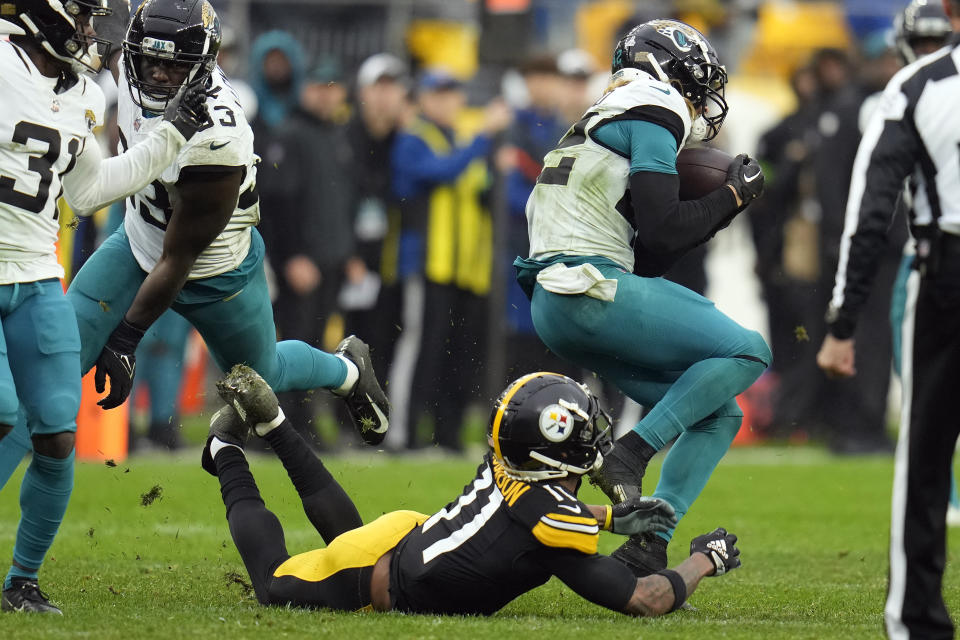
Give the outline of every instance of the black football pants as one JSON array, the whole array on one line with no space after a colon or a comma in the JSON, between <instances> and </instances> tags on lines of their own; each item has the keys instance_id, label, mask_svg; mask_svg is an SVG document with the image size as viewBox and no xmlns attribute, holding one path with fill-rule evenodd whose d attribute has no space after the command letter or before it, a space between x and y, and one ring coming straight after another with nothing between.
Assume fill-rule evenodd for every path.
<instances>
[{"instance_id":1,"label":"black football pants","mask_svg":"<svg viewBox=\"0 0 960 640\"><path fill-rule=\"evenodd\" d=\"M889 586L885 612L887 632L891 639L948 639L954 637L953 627L942 596L942 581L946 557L946 533L945 514L949 496L951 466L960 427L957 399L960 394L960 238L951 235L945 243L937 278L921 278L918 272L911 273L908 288L903 337L903 410L896 456L892 506Z\"/></svg>"}]
</instances>

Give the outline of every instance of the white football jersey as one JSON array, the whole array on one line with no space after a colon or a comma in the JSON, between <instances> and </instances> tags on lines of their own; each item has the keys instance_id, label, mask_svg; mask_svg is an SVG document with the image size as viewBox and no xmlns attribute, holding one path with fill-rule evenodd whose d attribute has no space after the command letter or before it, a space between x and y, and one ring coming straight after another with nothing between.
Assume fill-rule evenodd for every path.
<instances>
[{"instance_id":1,"label":"white football jersey","mask_svg":"<svg viewBox=\"0 0 960 640\"><path fill-rule=\"evenodd\" d=\"M544 156L544 168L527 202L526 211L531 259L544 259L558 254L606 257L631 270L634 264L633 241L635 232L630 221L633 215L629 193L630 159L596 142L590 133L599 126L615 120L640 119L666 124L678 139L678 151L690 134L691 120L686 100L672 87L641 71L637 78L607 93L587 111L583 118L570 129L555 149Z\"/></svg>"},{"instance_id":2,"label":"white football jersey","mask_svg":"<svg viewBox=\"0 0 960 640\"><path fill-rule=\"evenodd\" d=\"M57 260L55 245L59 232L57 201L62 191L61 177L73 167L77 155L88 145L98 144L92 133L93 128L102 122L105 103L102 91L90 78L80 74L77 82L67 91L55 93L57 79L43 76L23 51L8 41L0 41L0 285L63 277L64 272Z\"/></svg>"},{"instance_id":3,"label":"white football jersey","mask_svg":"<svg viewBox=\"0 0 960 640\"><path fill-rule=\"evenodd\" d=\"M244 175L236 208L225 229L197 258L188 277L194 279L214 276L235 269L247 255L250 245L250 228L259 222L259 202L256 189L256 165L258 159L253 150L253 135L235 93L219 67L213 72L213 84L206 104L213 124L198 132L184 144L175 160L155 182L128 198L124 225L134 256L141 268L150 273L161 256L165 231L173 211L169 190L178 180L182 169L191 166L216 166L243 167ZM118 115L122 147L128 148L137 144L162 121L160 117L146 117L131 98L123 69L119 73Z\"/></svg>"}]
</instances>

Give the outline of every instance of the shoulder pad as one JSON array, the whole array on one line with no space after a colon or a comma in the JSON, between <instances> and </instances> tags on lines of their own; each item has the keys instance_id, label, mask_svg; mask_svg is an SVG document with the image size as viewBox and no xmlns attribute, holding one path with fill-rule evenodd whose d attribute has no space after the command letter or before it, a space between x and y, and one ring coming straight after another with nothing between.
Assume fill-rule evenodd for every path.
<instances>
[{"instance_id":1,"label":"shoulder pad","mask_svg":"<svg viewBox=\"0 0 960 640\"><path fill-rule=\"evenodd\" d=\"M536 483L527 483L509 478L495 460L493 464L495 482L503 495L513 517L527 526L538 541L549 547L568 548L588 554L596 553L599 536L599 525L586 506L566 490L556 484Z\"/></svg>"}]
</instances>

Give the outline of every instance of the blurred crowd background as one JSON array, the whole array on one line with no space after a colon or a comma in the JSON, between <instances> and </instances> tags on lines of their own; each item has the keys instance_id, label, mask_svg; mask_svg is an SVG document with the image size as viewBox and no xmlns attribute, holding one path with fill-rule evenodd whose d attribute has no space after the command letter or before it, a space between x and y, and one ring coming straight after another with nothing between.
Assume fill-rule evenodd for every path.
<instances>
[{"instance_id":1,"label":"blurred crowd background","mask_svg":"<svg viewBox=\"0 0 960 640\"><path fill-rule=\"evenodd\" d=\"M891 377L890 292L907 230L901 220L857 335L859 375L849 381L827 381L813 360L824 333L823 314L832 289L851 170L865 104L900 66L890 25L905 0L790 1L730 0L213 0L225 29L220 63L234 83L255 132L263 233L273 278L278 333L331 350L344 334L355 333L371 344L376 368L394 404L387 449L456 452L479 435L496 394L511 377L539 368L563 372L595 385L623 431L642 415L642 409L586 372L577 371L547 352L534 333L526 300L513 280L512 258L527 252L524 206L546 152L598 97L607 83L612 45L633 25L659 16L684 20L707 34L728 70L730 115L715 146L759 156L767 173L767 194L714 241L687 256L667 277L712 298L733 318L764 333L774 352L774 365L740 400L747 417L737 442L814 439L843 454L889 452L888 413ZM204 411L204 378L217 375L184 321L169 311L140 347L132 449L177 449L184 414ZM356 442L345 417L319 393L285 397L286 410L321 449L349 447ZM69 250L75 268L123 214L118 207L78 226Z\"/></svg>"}]
</instances>

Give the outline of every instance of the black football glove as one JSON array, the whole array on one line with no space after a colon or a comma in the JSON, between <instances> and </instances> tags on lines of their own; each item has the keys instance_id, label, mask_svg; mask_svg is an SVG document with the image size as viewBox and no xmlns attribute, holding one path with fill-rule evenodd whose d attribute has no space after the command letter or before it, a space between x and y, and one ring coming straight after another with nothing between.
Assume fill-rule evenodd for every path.
<instances>
[{"instance_id":1,"label":"black football glove","mask_svg":"<svg viewBox=\"0 0 960 640\"><path fill-rule=\"evenodd\" d=\"M676 514L672 506L664 500L650 497L634 496L634 497L612 506L612 521L610 530L617 534L630 536L646 532L668 532L677 526Z\"/></svg>"},{"instance_id":2,"label":"black football glove","mask_svg":"<svg viewBox=\"0 0 960 640\"><path fill-rule=\"evenodd\" d=\"M206 103L208 95L204 85L207 80L184 85L170 101L165 110L163 117L177 128L187 141L199 130L206 126L209 121L209 114Z\"/></svg>"},{"instance_id":3,"label":"black football glove","mask_svg":"<svg viewBox=\"0 0 960 640\"><path fill-rule=\"evenodd\" d=\"M746 154L740 154L734 158L728 169L726 183L732 186L736 191L741 201L741 210L762 194L764 186L764 174L758 162Z\"/></svg>"},{"instance_id":4,"label":"black football glove","mask_svg":"<svg viewBox=\"0 0 960 640\"><path fill-rule=\"evenodd\" d=\"M736 546L737 536L729 533L722 527L709 533L696 537L691 541L690 554L703 553L713 562L715 570L710 576L719 576L741 566L740 551Z\"/></svg>"},{"instance_id":5,"label":"black football glove","mask_svg":"<svg viewBox=\"0 0 960 640\"><path fill-rule=\"evenodd\" d=\"M129 323L124 319L111 335L96 361L95 386L97 393L104 393L106 386L106 378L110 379L110 390L108 395L100 400L97 404L106 410L120 406L128 397L132 389L136 362L135 351L145 332Z\"/></svg>"}]
</instances>

